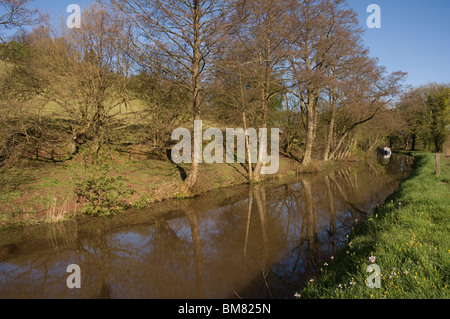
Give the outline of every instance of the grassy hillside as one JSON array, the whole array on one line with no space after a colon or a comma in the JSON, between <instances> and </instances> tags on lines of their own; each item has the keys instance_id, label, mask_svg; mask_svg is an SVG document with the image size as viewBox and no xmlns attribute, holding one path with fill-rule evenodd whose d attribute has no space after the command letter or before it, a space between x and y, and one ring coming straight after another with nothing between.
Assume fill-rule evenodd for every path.
<instances>
[{"instance_id":1,"label":"grassy hillside","mask_svg":"<svg viewBox=\"0 0 450 319\"><path fill-rule=\"evenodd\" d=\"M9 64L7 62L0 59L0 76L4 76L5 75L7 70L9 66Z\"/></svg>"}]
</instances>

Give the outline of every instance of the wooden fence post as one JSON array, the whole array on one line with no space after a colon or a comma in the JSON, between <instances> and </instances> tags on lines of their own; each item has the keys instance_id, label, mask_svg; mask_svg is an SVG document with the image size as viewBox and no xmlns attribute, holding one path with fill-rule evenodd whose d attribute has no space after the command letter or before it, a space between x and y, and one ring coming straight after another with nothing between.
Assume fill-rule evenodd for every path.
<instances>
[{"instance_id":1,"label":"wooden fence post","mask_svg":"<svg viewBox=\"0 0 450 319\"><path fill-rule=\"evenodd\" d=\"M436 176L440 176L440 154L436 154L435 156L436 164Z\"/></svg>"}]
</instances>

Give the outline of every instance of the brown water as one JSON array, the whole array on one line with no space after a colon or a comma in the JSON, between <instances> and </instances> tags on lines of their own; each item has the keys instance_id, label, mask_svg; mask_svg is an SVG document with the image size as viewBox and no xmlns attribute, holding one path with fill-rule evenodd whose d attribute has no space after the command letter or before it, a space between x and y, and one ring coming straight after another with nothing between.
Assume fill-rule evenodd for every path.
<instances>
[{"instance_id":1,"label":"brown water","mask_svg":"<svg viewBox=\"0 0 450 319\"><path fill-rule=\"evenodd\" d=\"M166 201L143 211L136 211L106 219L84 218L64 223L0 232L0 298L198 298L290 298L314 276L346 240L346 236L358 222L362 221L398 187L399 182L409 174L412 159L402 155L394 155L390 160L353 168L343 167L331 173L300 177L287 182L278 181L253 187L243 186L211 192L195 199ZM81 289L69 289L65 283L69 275L66 271L69 264L79 264L81 271Z\"/></svg>"}]
</instances>

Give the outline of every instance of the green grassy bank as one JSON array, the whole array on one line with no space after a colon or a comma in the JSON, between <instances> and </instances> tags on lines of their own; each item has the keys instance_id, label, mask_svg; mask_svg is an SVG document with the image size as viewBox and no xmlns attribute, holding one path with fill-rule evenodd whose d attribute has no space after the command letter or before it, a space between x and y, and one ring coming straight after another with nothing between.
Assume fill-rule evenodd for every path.
<instances>
[{"instance_id":1,"label":"green grassy bank","mask_svg":"<svg viewBox=\"0 0 450 319\"><path fill-rule=\"evenodd\" d=\"M414 171L386 201L384 205L377 208L373 215L365 222L354 229L346 244L334 258L323 266L321 272L295 297L304 299L313 298L340 299L397 299L404 298L409 299L450 298L449 280L450 272L450 158L441 158L441 174L438 178L435 173L435 161L433 153L413 153L415 160ZM380 288L369 289L366 283L371 274L367 270L368 266L374 263L380 267ZM375 282L372 276L371 281Z\"/></svg>"}]
</instances>

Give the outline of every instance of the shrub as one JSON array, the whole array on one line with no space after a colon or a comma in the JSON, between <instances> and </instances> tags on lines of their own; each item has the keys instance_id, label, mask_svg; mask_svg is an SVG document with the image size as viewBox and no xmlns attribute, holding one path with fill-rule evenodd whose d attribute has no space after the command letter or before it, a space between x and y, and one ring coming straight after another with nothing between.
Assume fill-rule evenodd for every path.
<instances>
[{"instance_id":1,"label":"shrub","mask_svg":"<svg viewBox=\"0 0 450 319\"><path fill-rule=\"evenodd\" d=\"M103 165L101 169L97 171L90 176L79 183L77 183L75 191L78 197L78 200L84 200L87 202L82 212L96 216L106 216L118 213L123 212L128 205L125 202L124 198L132 193L126 186L124 182L124 178L120 176L115 177L107 176L108 169L108 165Z\"/></svg>"}]
</instances>

